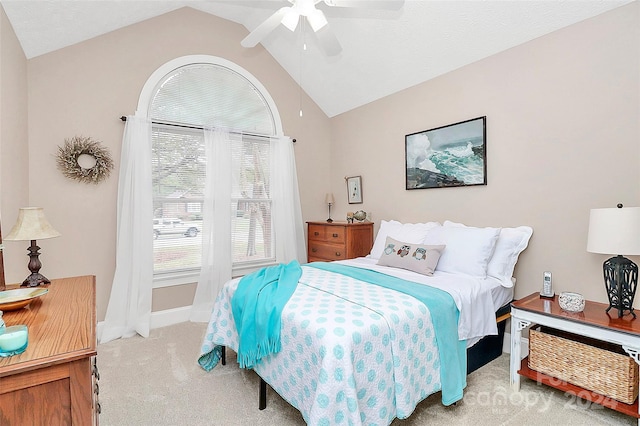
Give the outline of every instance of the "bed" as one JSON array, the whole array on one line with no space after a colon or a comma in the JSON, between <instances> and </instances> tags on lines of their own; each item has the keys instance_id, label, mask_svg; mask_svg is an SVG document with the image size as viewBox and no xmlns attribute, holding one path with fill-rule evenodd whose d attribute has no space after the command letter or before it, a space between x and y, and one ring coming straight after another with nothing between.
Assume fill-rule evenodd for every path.
<instances>
[{"instance_id":1,"label":"bed","mask_svg":"<svg viewBox=\"0 0 640 426\"><path fill-rule=\"evenodd\" d=\"M277 352L266 355L252 367L262 380L299 411L309 425L346 424L389 424L396 418L408 418L418 403L430 395L440 391L443 405L453 404L463 397L467 373L486 362L473 356L467 362L467 355L493 338L490 348L494 351L498 342L501 350L504 324L499 325L495 318L513 299L513 270L519 254L526 248L532 232L531 228L475 228L452 222L413 224L383 221L369 257L335 262L316 262L300 266L300 275L296 286L281 312L280 346ZM217 297L202 345L199 363L206 370L211 370L221 361L226 346L237 352L240 342L231 304L241 279L234 279L227 283ZM480 358L488 356L485 347Z\"/></svg>"}]
</instances>

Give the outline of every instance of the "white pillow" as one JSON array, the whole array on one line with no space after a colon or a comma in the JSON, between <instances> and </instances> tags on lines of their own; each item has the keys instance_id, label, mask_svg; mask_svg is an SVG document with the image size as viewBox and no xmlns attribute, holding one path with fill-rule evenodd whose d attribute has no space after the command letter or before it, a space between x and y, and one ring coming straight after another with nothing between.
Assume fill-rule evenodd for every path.
<instances>
[{"instance_id":1,"label":"white pillow","mask_svg":"<svg viewBox=\"0 0 640 426\"><path fill-rule=\"evenodd\" d=\"M396 240L414 244L418 244L422 242L430 229L441 226L439 222L417 223L416 224L408 223L404 224L394 220L388 221L382 220L374 244L370 253L370 257L376 259L380 258L386 246L386 238L390 237Z\"/></svg>"},{"instance_id":2,"label":"white pillow","mask_svg":"<svg viewBox=\"0 0 640 426\"><path fill-rule=\"evenodd\" d=\"M521 226L512 228L501 228L494 252L488 264L487 271L487 275L496 278L501 281L503 286L509 288L514 286L513 275L514 269L520 253L526 249L533 232L532 228L528 226ZM445 220L444 227L466 227L466 225Z\"/></svg>"},{"instance_id":3,"label":"white pillow","mask_svg":"<svg viewBox=\"0 0 640 426\"><path fill-rule=\"evenodd\" d=\"M501 228L478 228L451 226L442 226L430 230L422 244L435 245L442 244L446 245L435 270L452 273L459 273L481 278L486 278L488 264L493 254Z\"/></svg>"}]
</instances>

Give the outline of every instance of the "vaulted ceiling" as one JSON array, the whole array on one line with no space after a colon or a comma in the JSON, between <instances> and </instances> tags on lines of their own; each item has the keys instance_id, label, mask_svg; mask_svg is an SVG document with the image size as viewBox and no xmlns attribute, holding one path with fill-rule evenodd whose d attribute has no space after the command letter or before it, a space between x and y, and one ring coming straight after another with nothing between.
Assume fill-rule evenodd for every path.
<instances>
[{"instance_id":1,"label":"vaulted ceiling","mask_svg":"<svg viewBox=\"0 0 640 426\"><path fill-rule=\"evenodd\" d=\"M463 1L399 0L399 7L385 10L359 7L330 7L322 1L317 5L324 13L343 50L338 55L328 56L322 51L310 26L300 25L293 33L281 25L263 39L262 44L330 118L337 115L559 29L624 5L635 0L557 0ZM221 1L211 0L189 1L170 0L82 0L66 1L0 0L27 57L32 58L161 14L186 6L244 25L248 33L281 7L292 5L286 0ZM364 2L375 5L375 0L357 0L350 3ZM306 41L307 51L302 50Z\"/></svg>"}]
</instances>

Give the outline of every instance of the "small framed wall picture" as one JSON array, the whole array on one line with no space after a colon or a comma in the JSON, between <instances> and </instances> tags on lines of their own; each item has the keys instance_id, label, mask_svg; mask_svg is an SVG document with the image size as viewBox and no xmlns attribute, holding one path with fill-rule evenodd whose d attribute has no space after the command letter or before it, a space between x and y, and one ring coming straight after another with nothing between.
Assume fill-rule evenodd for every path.
<instances>
[{"instance_id":1,"label":"small framed wall picture","mask_svg":"<svg viewBox=\"0 0 640 426\"><path fill-rule=\"evenodd\" d=\"M348 204L359 204L363 203L362 192L362 185L361 176L346 177L348 196Z\"/></svg>"}]
</instances>

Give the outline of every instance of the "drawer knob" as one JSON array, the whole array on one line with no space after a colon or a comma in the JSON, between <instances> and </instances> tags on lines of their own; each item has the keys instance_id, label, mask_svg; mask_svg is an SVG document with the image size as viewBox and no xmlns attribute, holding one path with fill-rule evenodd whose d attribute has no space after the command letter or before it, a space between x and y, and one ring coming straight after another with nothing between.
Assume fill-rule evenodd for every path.
<instances>
[{"instance_id":1,"label":"drawer knob","mask_svg":"<svg viewBox=\"0 0 640 426\"><path fill-rule=\"evenodd\" d=\"M312 251L314 253L316 253L318 251L317 248L312 248L311 252Z\"/></svg>"},{"instance_id":2,"label":"drawer knob","mask_svg":"<svg viewBox=\"0 0 640 426\"><path fill-rule=\"evenodd\" d=\"M337 252L335 253L337 257L341 256L341 253L339 252Z\"/></svg>"},{"instance_id":3,"label":"drawer knob","mask_svg":"<svg viewBox=\"0 0 640 426\"><path fill-rule=\"evenodd\" d=\"M96 403L96 410L98 414L101 414L101 405L100 403Z\"/></svg>"},{"instance_id":4,"label":"drawer knob","mask_svg":"<svg viewBox=\"0 0 640 426\"><path fill-rule=\"evenodd\" d=\"M314 232L315 237L316 236L319 236L319 232Z\"/></svg>"},{"instance_id":5,"label":"drawer knob","mask_svg":"<svg viewBox=\"0 0 640 426\"><path fill-rule=\"evenodd\" d=\"M338 235L339 234L335 233L331 235L335 238L339 237L338 236Z\"/></svg>"}]
</instances>

